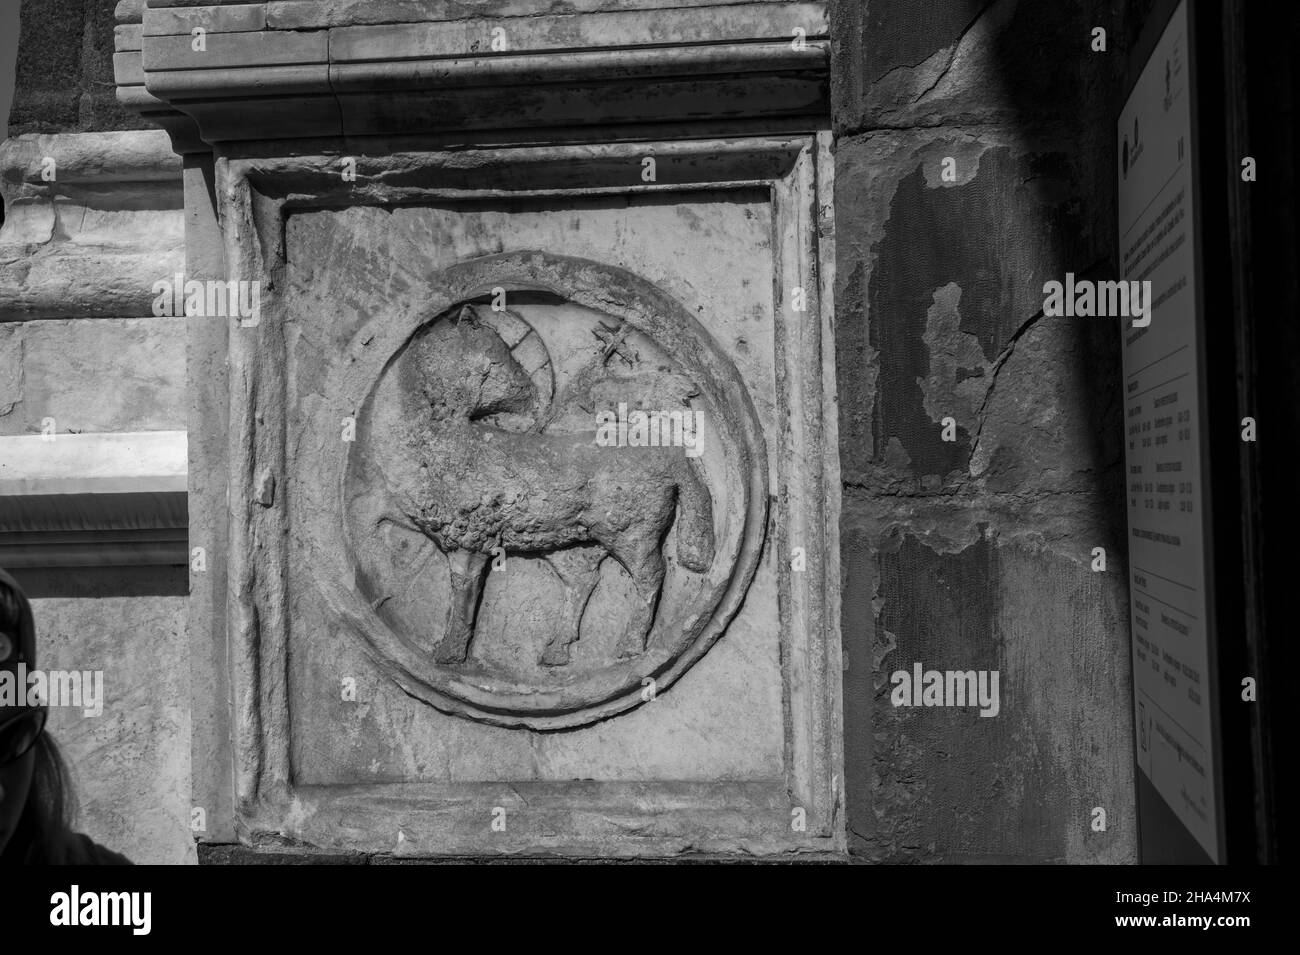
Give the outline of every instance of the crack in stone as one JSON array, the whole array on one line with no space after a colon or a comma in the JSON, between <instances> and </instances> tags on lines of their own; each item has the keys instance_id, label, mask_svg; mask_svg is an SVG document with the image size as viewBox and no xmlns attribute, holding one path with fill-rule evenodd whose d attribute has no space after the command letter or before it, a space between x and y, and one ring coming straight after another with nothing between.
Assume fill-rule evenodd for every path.
<instances>
[{"instance_id":1,"label":"crack in stone","mask_svg":"<svg viewBox=\"0 0 1300 955\"><path fill-rule=\"evenodd\" d=\"M1002 367L1010 357L1018 341L1045 316L1041 308L1037 313L1021 324L1008 340L990 368L988 387L976 415L978 422L966 468L968 472L978 450L986 417L985 413L997 383L997 379ZM1104 260L1094 263L1079 272L1080 276L1092 275L1098 267L1104 264Z\"/></svg>"},{"instance_id":2,"label":"crack in stone","mask_svg":"<svg viewBox=\"0 0 1300 955\"><path fill-rule=\"evenodd\" d=\"M993 6L996 0L989 0L979 10L948 47L949 51L947 61L933 82L927 87L916 95L907 106L899 109L889 110L888 113L896 113L903 109L909 108L917 105L945 79L952 67L957 53L968 34L989 9ZM895 67L875 82L879 83L892 73L900 69L915 69L923 64L919 63L909 67L905 66Z\"/></svg>"},{"instance_id":3,"label":"crack in stone","mask_svg":"<svg viewBox=\"0 0 1300 955\"><path fill-rule=\"evenodd\" d=\"M1036 314L1024 322L1012 335L990 368L988 385L980 406L976 411L977 427L972 444L971 452L967 461L967 472L978 449L986 417L985 412L996 386L999 373L1013 351L1020 338L1045 315L1041 309Z\"/></svg>"}]
</instances>

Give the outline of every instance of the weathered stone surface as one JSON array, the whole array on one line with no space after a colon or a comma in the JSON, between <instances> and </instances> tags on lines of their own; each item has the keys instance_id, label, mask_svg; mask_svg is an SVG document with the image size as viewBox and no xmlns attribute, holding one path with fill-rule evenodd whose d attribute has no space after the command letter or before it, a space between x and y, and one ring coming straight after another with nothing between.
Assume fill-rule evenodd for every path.
<instances>
[{"instance_id":1,"label":"weathered stone surface","mask_svg":"<svg viewBox=\"0 0 1300 955\"><path fill-rule=\"evenodd\" d=\"M115 47L115 54L125 52L139 52L142 48L142 26L137 23L132 24L120 24L114 29ZM115 69L118 62L115 58Z\"/></svg>"},{"instance_id":2,"label":"weathered stone surface","mask_svg":"<svg viewBox=\"0 0 1300 955\"><path fill-rule=\"evenodd\" d=\"M492 52L493 28L504 29L511 51L573 50L602 46L635 46L729 42L790 37L794 26L801 26L810 38L826 35L825 8L821 3L792 3L788 7L759 3L719 7L709 14L707 33L701 33L699 16L689 8L647 11L612 12L592 17L522 17L517 20L465 20L450 24L371 26L330 30L330 62L410 58L465 56Z\"/></svg>"},{"instance_id":3,"label":"weathered stone surface","mask_svg":"<svg viewBox=\"0 0 1300 955\"><path fill-rule=\"evenodd\" d=\"M23 344L20 330L15 326L0 326L0 418L10 416L16 405L23 400Z\"/></svg>"},{"instance_id":4,"label":"weathered stone surface","mask_svg":"<svg viewBox=\"0 0 1300 955\"><path fill-rule=\"evenodd\" d=\"M1121 573L1093 574L1084 554L1063 554L957 520L924 535L914 523L880 540L877 599L881 610L873 641L873 720L871 772L874 811L859 818L867 855L881 861L1011 861L1125 863L1135 861L1136 829L1131 752L1131 725L1124 631L1128 598ZM925 668L1000 672L1000 709L996 717L980 718L976 708L896 707L891 703L891 672L910 671L918 660ZM1092 808L1106 809L1107 831L1092 831ZM958 528L964 540L945 536Z\"/></svg>"},{"instance_id":5,"label":"weathered stone surface","mask_svg":"<svg viewBox=\"0 0 1300 955\"><path fill-rule=\"evenodd\" d=\"M164 137L149 129L122 134L63 131L142 126L135 116L117 113L108 58L112 48L111 3L25 4L17 92L10 132L49 131L51 135L19 135L0 146L0 188L7 210L0 246L0 440L24 443L52 417L57 432L179 431L184 456L184 319L150 318L153 282L182 270L179 165ZM43 667L104 671L104 712L96 717L59 707L51 713L50 730L62 745L82 807L80 829L138 862L191 863L188 657L183 641L185 566L100 565L86 555L97 543L77 535L95 524L94 504L80 498L76 507L56 506L51 518L69 524L62 544L38 555L88 565L24 567L19 572L34 601ZM19 527L33 529L33 510L19 493ZM77 469L79 478L91 478L111 462L96 459ZM145 512L119 540L124 542L158 515ZM180 501L180 551L184 554L184 501ZM50 444L62 457L78 441ZM71 321L89 315L106 316L102 322ZM125 491L138 490L138 481L126 477ZM26 451L22 465L39 464Z\"/></svg>"},{"instance_id":6,"label":"weathered stone surface","mask_svg":"<svg viewBox=\"0 0 1300 955\"><path fill-rule=\"evenodd\" d=\"M19 136L0 144L0 192L6 204L6 219L0 233L0 320L87 317L127 317L153 314L154 282L171 281L183 270L183 226L179 157L172 153L166 134L154 131Z\"/></svg>"},{"instance_id":7,"label":"weathered stone surface","mask_svg":"<svg viewBox=\"0 0 1300 955\"><path fill-rule=\"evenodd\" d=\"M96 432L184 430L185 361L184 318L149 318L135 319L106 319L95 321L52 321L0 324L0 435L35 434L41 432L43 419L53 417L60 432Z\"/></svg>"},{"instance_id":8,"label":"weathered stone surface","mask_svg":"<svg viewBox=\"0 0 1300 955\"><path fill-rule=\"evenodd\" d=\"M148 206L147 199L153 197L156 205L166 205L178 198L181 161L171 150L166 135L151 129L141 131L68 134L30 134L10 137L0 147L0 167L7 197L12 199L57 195L62 187L80 187L84 195L99 196L107 204L115 186L121 186L119 205ZM152 191L133 192L126 186L152 184Z\"/></svg>"},{"instance_id":9,"label":"weathered stone surface","mask_svg":"<svg viewBox=\"0 0 1300 955\"><path fill-rule=\"evenodd\" d=\"M1108 278L1114 267L1111 107L1126 27L1103 1L1054 5L1051 11L1013 0L920 7L886 0L843 1L832 7L834 124L838 134L836 204L841 457L847 482L844 508L847 803L853 848L871 860L1134 862L1136 838L1130 740L1118 333L1105 319L1044 319L1041 284L1068 271ZM982 718L973 710L893 707L889 675L920 660L927 670L1000 670L1003 706L997 717ZM1088 825L1092 806L1107 808L1109 831L1095 834ZM1109 54L1089 50L1093 25L1108 28ZM1091 548L1108 552L1107 572L1091 571ZM943 421L951 417L956 440L943 440Z\"/></svg>"},{"instance_id":10,"label":"weathered stone surface","mask_svg":"<svg viewBox=\"0 0 1300 955\"><path fill-rule=\"evenodd\" d=\"M1118 0L1072 0L1045 6L1018 0L953 0L938 4L918 4L904 0L838 0L832 3L832 32L837 37L832 68L835 130L845 136L869 128L907 128L985 124L1007 125L1060 124L1105 107L1124 63L1122 25ZM1092 28L1107 29L1107 52L1092 52Z\"/></svg>"},{"instance_id":11,"label":"weathered stone surface","mask_svg":"<svg viewBox=\"0 0 1300 955\"><path fill-rule=\"evenodd\" d=\"M200 843L197 848L198 865L369 865L369 857L358 853L327 853L308 850L298 847L292 847L279 851L272 849L255 849L233 844L208 844Z\"/></svg>"},{"instance_id":12,"label":"weathered stone surface","mask_svg":"<svg viewBox=\"0 0 1300 955\"><path fill-rule=\"evenodd\" d=\"M1108 264L1110 214L1078 202L1095 187L1100 155L1064 152L1052 137L1038 144L1010 132L925 131L858 136L840 142L837 212L841 315L846 315L839 346L844 470L850 481L864 481L869 473L886 482L925 491L971 479L1018 486L1110 466L1117 460L1118 399L1111 386L1118 371L1118 342L1105 319L1041 319L1043 282L1066 272L1089 273ZM956 441L943 441L942 420L950 415L957 422ZM956 182L941 179L946 158L955 160ZM1025 428L1035 432L1036 442L1024 440Z\"/></svg>"},{"instance_id":13,"label":"weathered stone surface","mask_svg":"<svg viewBox=\"0 0 1300 955\"><path fill-rule=\"evenodd\" d=\"M203 547L208 561L203 572L189 572L187 633L191 668L191 711L192 785L194 802L209 808L207 832L201 838L219 842L234 842L232 760L209 758L229 745L231 731L229 661L224 606L226 591L226 542L229 522L224 464L228 441L226 408L229 392L226 356L232 323L216 318L186 322L187 386L184 410L188 427L188 503L189 535L193 547ZM185 222L186 274L198 280L225 279L224 256L210 184L214 164L208 155L186 156L184 177L187 211Z\"/></svg>"},{"instance_id":14,"label":"weathered stone surface","mask_svg":"<svg viewBox=\"0 0 1300 955\"><path fill-rule=\"evenodd\" d=\"M202 144L256 138L263 132L277 138L380 135L570 125L602 126L608 135L618 124L825 115L827 100L828 23L823 2L704 3L709 15L680 2L647 4L633 1L537 9L508 4L311 4L272 9L251 5L148 7L139 57L130 48L116 55L119 98L171 131L181 152L200 150ZM205 48L196 51L185 25L206 22Z\"/></svg>"},{"instance_id":15,"label":"weathered stone surface","mask_svg":"<svg viewBox=\"0 0 1300 955\"><path fill-rule=\"evenodd\" d=\"M114 597L97 599L37 599L32 602L43 669L103 670L103 714L88 717L80 710L53 706L48 726L65 754L81 805L80 830L138 863L174 864L196 861L190 825L189 673L184 637L185 597Z\"/></svg>"},{"instance_id":16,"label":"weathered stone surface","mask_svg":"<svg viewBox=\"0 0 1300 955\"><path fill-rule=\"evenodd\" d=\"M206 49L198 53L193 49L191 36L149 36L144 43L143 66L146 71L268 67L295 64L326 63L329 34L318 31L312 32L226 34L214 33L206 37Z\"/></svg>"},{"instance_id":17,"label":"weathered stone surface","mask_svg":"<svg viewBox=\"0 0 1300 955\"><path fill-rule=\"evenodd\" d=\"M274 29L295 29L411 22L437 22L477 16L512 17L731 5L736 0L271 0L266 4L268 26ZM749 0L758 3L786 4L793 0ZM186 6L185 0L180 0L168 6ZM792 18L792 27L800 24ZM824 22L824 14L816 19Z\"/></svg>"},{"instance_id":18,"label":"weathered stone surface","mask_svg":"<svg viewBox=\"0 0 1300 955\"><path fill-rule=\"evenodd\" d=\"M160 36L180 34L190 38L192 30L201 29L209 33L249 32L264 30L266 26L266 3L243 3L227 5L223 7L210 6L198 9L181 7L147 9L143 15L143 31L145 36Z\"/></svg>"},{"instance_id":19,"label":"weathered stone surface","mask_svg":"<svg viewBox=\"0 0 1300 955\"><path fill-rule=\"evenodd\" d=\"M406 857L387 854L331 853L290 845L278 849L272 846L255 848L241 845L200 843L197 848L199 865L412 865L453 866L476 865L743 865L847 865L850 860L841 854L812 854L790 857L750 857L701 853L682 854L665 858L624 859L596 856L584 857L568 857L556 855L539 855L498 858L480 856Z\"/></svg>"},{"instance_id":20,"label":"weathered stone surface","mask_svg":"<svg viewBox=\"0 0 1300 955\"><path fill-rule=\"evenodd\" d=\"M436 322L420 326L398 356L388 354L411 330L410 319L385 324L400 331L394 342L378 327L361 333L373 345L344 372L323 375L343 387L324 389L329 406L355 401L373 387L358 421L358 452L344 477L349 536L342 549L355 549L364 597L373 604L395 597L389 627L440 634L431 649L433 663L452 669L412 673L434 693L462 701L455 709L491 722L517 721L548 729L606 716L640 702L641 680L654 675L663 689L724 630L758 562L767 482L750 478L766 459L761 429L738 373L699 322L648 282L589 260L527 251L458 264L433 278L435 287L470 290L509 282L515 303L499 315L458 302ZM475 637L480 592L495 554L510 562L503 606L522 602L544 616L540 632L517 610L493 659ZM431 540L449 565L451 586L445 622L405 616L398 607L414 572L426 597L447 587L438 562L419 570ZM677 415L678 433L653 438L654 446L610 446L596 426L597 416L621 411L627 442L637 441L631 414ZM321 475L303 490L327 509L335 466L329 455L304 462L306 473ZM472 693L458 690L457 667L468 662L472 644L476 664ZM583 624L598 621L606 639L577 645ZM388 548L410 549L396 575ZM615 563L629 575L610 578ZM386 642L382 626L371 642Z\"/></svg>"},{"instance_id":21,"label":"weathered stone surface","mask_svg":"<svg viewBox=\"0 0 1300 955\"><path fill-rule=\"evenodd\" d=\"M367 601L383 607L381 618L408 641L433 654L433 662L450 667L453 681L429 670L422 679L437 693L456 696L461 663L473 671L474 692L461 698L490 722L533 720L540 729L556 724L559 714L573 712L564 722L587 722L612 711L603 706L584 719L575 707L603 704L612 691L623 697L632 687L631 703L640 698L641 677L655 674L667 692L668 667L680 651L683 635L697 631L711 620L708 608L734 577L744 580L751 571L735 564L738 555L752 567L755 542L737 536L745 515L745 487L722 475L751 474L758 461L765 460L758 421L772 421L774 409L759 408L755 422L743 424L747 401L723 396L741 395L745 386L734 371L726 372L732 358L710 356L711 346L696 342L695 321L674 313L680 307L639 280L584 259L526 254L482 260L471 275L466 266L430 275L402 263L411 261L404 252L429 228L446 235L448 249L433 254L450 258L454 249L470 250L508 224L515 242L536 238L536 247L598 253L604 241L621 243L651 274L670 275L672 287L692 290L715 339L750 338L739 366L765 379L773 374L770 343L745 334L752 316L762 310L765 222L764 206L751 202L677 205L639 202L636 229L626 229L622 205L584 209L577 228L565 220L553 221L543 210L485 211L480 213L355 210L343 214L309 213L293 217L287 237L293 261L311 263L292 273L294 314L317 315L321 303L334 301L337 324L334 327L304 324L293 358L303 417L295 419L294 430L318 431L323 408L347 406L374 387L358 417L357 462L346 475L348 539L356 544L337 545L315 514L331 512L335 482L331 442L300 450L302 476L296 476L289 495L305 546L302 562L316 564L344 547L356 546L361 589ZM407 358L388 358L394 343L406 341L412 318L386 317L383 328L362 325L375 256L393 263L386 284L397 282L411 289L398 302L427 303L452 283L488 288L501 281L513 291L506 317L521 327L509 336L517 351L534 338L542 343L542 360L531 363L545 373L547 398L518 368L518 396L475 373L473 393L499 414L516 408L511 426L524 432L483 431L509 449L507 469L521 467L516 493L529 508L550 507L569 484L583 487L574 474L545 492L553 466L547 448L553 442L592 440L596 384L617 384L611 372L648 382L646 369L675 366L690 354L676 374L709 403L697 405L704 416L700 491L709 495L709 522L687 536L682 525L704 517L688 509L674 523L671 508L645 507L644 514L664 524L644 538L647 546L673 527L658 631L638 664L650 666L631 679L617 676L619 653L642 656L630 643L620 650L618 636L656 602L650 592L638 598L635 580L617 571L616 560L595 571L599 582L587 614L587 637L574 641L557 622L566 616L563 593L577 585L577 569L544 560L557 544L591 531L552 522L554 514L513 513L522 503L483 513L502 514L499 540L486 538L479 544L467 516L461 529L419 517L439 509L426 499L436 488L413 486L414 462L403 463L400 436L417 420L409 399L434 388L440 402L434 410L454 418L457 369L476 369L486 356L474 356L496 343L497 365L514 367L498 331L463 318L476 328L474 355L452 347L457 339L456 329L426 332L452 337L431 353L456 355L430 382L427 369L418 374ZM645 238L658 222L701 221L698 242L723 254L724 240L750 249L752 256L727 286L741 298L725 305L713 298L719 288L698 299L708 285L701 266L689 267L680 259L670 267L663 252L652 250ZM481 552L485 573L494 542L501 544L507 564L487 573L474 643L446 653L458 604L448 598L446 554ZM696 778L705 770L690 748L636 744L635 725L623 744L606 754L589 742L583 749L596 764L608 763L596 778L619 778L665 761L667 778ZM731 775L743 777L769 767L777 732L774 711L754 712L736 723L769 734L755 739L757 753L732 741L727 759ZM405 733L404 749L423 749L425 739L447 749L442 759L429 759L430 766L489 758L485 747L452 745L463 730L448 729L432 735ZM474 499L512 489L498 486L490 452L483 452L481 474L463 478L464 491ZM622 348L630 365L612 353L602 360L602 342L592 331L627 320ZM627 526L630 541L640 533L612 498L595 508L612 526ZM665 466L687 468L682 479L692 481L690 465L677 448L644 449ZM428 461L440 483L463 473L463 456ZM454 421L436 425L445 432L431 446L442 456L458 446ZM718 558L686 554L685 540L715 539ZM772 686L773 670L765 676L736 666L724 670L732 678ZM759 443L747 452L746 464L728 457L745 451L733 435L743 425ZM340 352L350 354L356 345L340 345L349 340L366 341L365 352L337 371ZM392 370L377 387L362 376L367 366ZM641 507L661 492L649 481L635 496ZM768 706L776 701L765 692L734 706ZM408 508L395 507L389 496L406 492L414 497ZM619 484L633 482L632 460L619 467ZM512 765L505 778L530 778L528 766ZM574 656L571 664L560 664L559 637ZM528 434L534 426L539 403L545 437ZM756 592L745 599L756 610L770 599ZM568 462L591 454L581 446L562 456ZM573 583L557 587L556 572L576 574ZM685 407L681 399L662 393L654 401ZM417 323L437 317L404 306ZM754 665L775 667L775 656L760 654ZM636 401L630 388L613 388L631 406ZM766 491L750 496L751 506L762 507ZM519 747L504 742L492 759ZM452 583L467 572L451 563ZM618 535L609 538L613 550L625 550ZM613 314L592 310L602 298ZM321 656L321 664L338 658L338 649ZM552 290L539 298L527 285ZM577 297L572 302L549 301L556 295ZM490 308L482 307L483 323L493 320ZM388 735L376 727L369 740ZM427 268L428 252L415 259ZM597 455L628 449L596 449ZM639 571L639 563L628 558L628 565ZM305 701L303 713L317 704ZM731 718L714 711L712 719Z\"/></svg>"},{"instance_id":22,"label":"weathered stone surface","mask_svg":"<svg viewBox=\"0 0 1300 955\"><path fill-rule=\"evenodd\" d=\"M645 146L561 146L361 157L356 182L340 182L327 156L230 160L217 186L234 274L268 278L275 290L260 325L230 330L229 489L228 600L236 821L241 839L258 845L285 837L319 847L408 857L470 853L652 856L682 852L796 853L834 851L839 840L838 652L824 576L839 566L818 543L834 539L823 481L838 474L820 437L832 376L815 278L818 183L828 167L827 138L795 137L734 143L658 142L674 185L643 191L627 174L641 166ZM626 535L667 567L645 650L639 644L651 590L637 591L641 560L607 560L576 632L565 577L546 566L556 551L607 545L590 532L605 514L625 529L626 506L603 503L580 521L517 505L496 492L522 488L529 504L586 491L560 471L585 460L585 445L563 459L526 452L541 439L590 440L592 416L599 404L685 381L667 400L708 410L702 484L709 492L714 556L706 555L702 499L685 507L679 478L671 523L653 506L654 529ZM391 446L425 417L521 450L438 461L457 441L415 441L406 450L435 476L415 481ZM489 569L473 614L459 601L456 554L483 555L498 530L505 564ZM660 496L667 473L640 474L628 463L620 478L643 506ZM773 294L776 269L811 292L805 316ZM506 829L484 828L483 806L509 814ZM584 183L571 184L574 163L596 158ZM785 558L795 542L809 550L795 571ZM456 496L465 526L437 509ZM491 310L494 287L505 291L504 312ZM287 191L314 201L280 205Z\"/></svg>"}]
</instances>

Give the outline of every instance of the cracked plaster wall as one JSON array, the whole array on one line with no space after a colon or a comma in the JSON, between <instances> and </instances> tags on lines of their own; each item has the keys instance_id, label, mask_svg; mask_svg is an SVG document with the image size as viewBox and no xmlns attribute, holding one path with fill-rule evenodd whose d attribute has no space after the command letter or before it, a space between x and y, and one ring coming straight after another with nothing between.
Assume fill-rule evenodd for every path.
<instances>
[{"instance_id":1,"label":"cracked plaster wall","mask_svg":"<svg viewBox=\"0 0 1300 955\"><path fill-rule=\"evenodd\" d=\"M1127 39L1140 12L1129 5L1082 0L1048 5L1006 0L919 5L897 0L840 0L832 3L837 243L837 342L842 467L847 798L852 850L864 859L893 862L992 861L1121 863L1136 861L1136 823L1133 788L1118 333L1103 320L1042 318L1042 284L1066 273L1110 275L1114 272L1113 112ZM895 708L889 675L918 661L928 669L999 670L1002 711L982 719L975 708ZM1088 49L1094 25L1108 29L1108 53ZM1107 572L1091 570L1093 547L1107 549ZM1092 808L1106 809L1107 831L1092 831ZM955 419L956 441L941 437L945 417ZM944 158L955 159L955 182L942 178Z\"/></svg>"}]
</instances>

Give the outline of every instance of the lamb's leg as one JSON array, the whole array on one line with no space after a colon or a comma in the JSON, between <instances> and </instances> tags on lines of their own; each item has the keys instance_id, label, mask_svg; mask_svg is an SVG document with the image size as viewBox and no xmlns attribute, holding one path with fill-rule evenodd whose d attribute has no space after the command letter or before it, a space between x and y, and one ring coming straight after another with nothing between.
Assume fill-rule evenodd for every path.
<instances>
[{"instance_id":1,"label":"lamb's leg","mask_svg":"<svg viewBox=\"0 0 1300 955\"><path fill-rule=\"evenodd\" d=\"M620 658L634 657L645 651L648 635L654 622L665 573L665 566L659 544L659 535L651 532L649 528L633 528L631 533L618 542L615 555L631 575L637 593L631 618L615 649L616 656Z\"/></svg>"},{"instance_id":2,"label":"lamb's leg","mask_svg":"<svg viewBox=\"0 0 1300 955\"><path fill-rule=\"evenodd\" d=\"M451 573L452 592L444 635L434 647L433 654L435 661L442 664L463 663L466 659L470 642L473 636L478 604L489 556L469 551L457 550L448 554Z\"/></svg>"},{"instance_id":3,"label":"lamb's leg","mask_svg":"<svg viewBox=\"0 0 1300 955\"><path fill-rule=\"evenodd\" d=\"M591 596L600 579L600 566L607 554L602 546L561 549L545 555L547 561L562 582L564 593L563 609L554 634L543 649L539 661L542 666L561 666L570 663L570 645L578 640L583 616Z\"/></svg>"}]
</instances>

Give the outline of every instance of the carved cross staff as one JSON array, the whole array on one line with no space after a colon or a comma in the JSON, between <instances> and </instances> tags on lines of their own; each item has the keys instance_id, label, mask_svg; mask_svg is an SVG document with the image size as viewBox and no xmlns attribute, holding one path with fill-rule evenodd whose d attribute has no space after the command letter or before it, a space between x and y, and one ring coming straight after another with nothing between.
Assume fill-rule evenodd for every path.
<instances>
[{"instance_id":1,"label":"carved cross staff","mask_svg":"<svg viewBox=\"0 0 1300 955\"><path fill-rule=\"evenodd\" d=\"M634 365L634 360L639 359L639 353L628 354L626 350L627 346L625 339L630 330L630 326L626 322L622 322L617 326L612 328L598 321L599 328L592 330L593 335L604 344L601 357L601 363L606 364L612 355L616 355L624 361L631 369Z\"/></svg>"}]
</instances>

